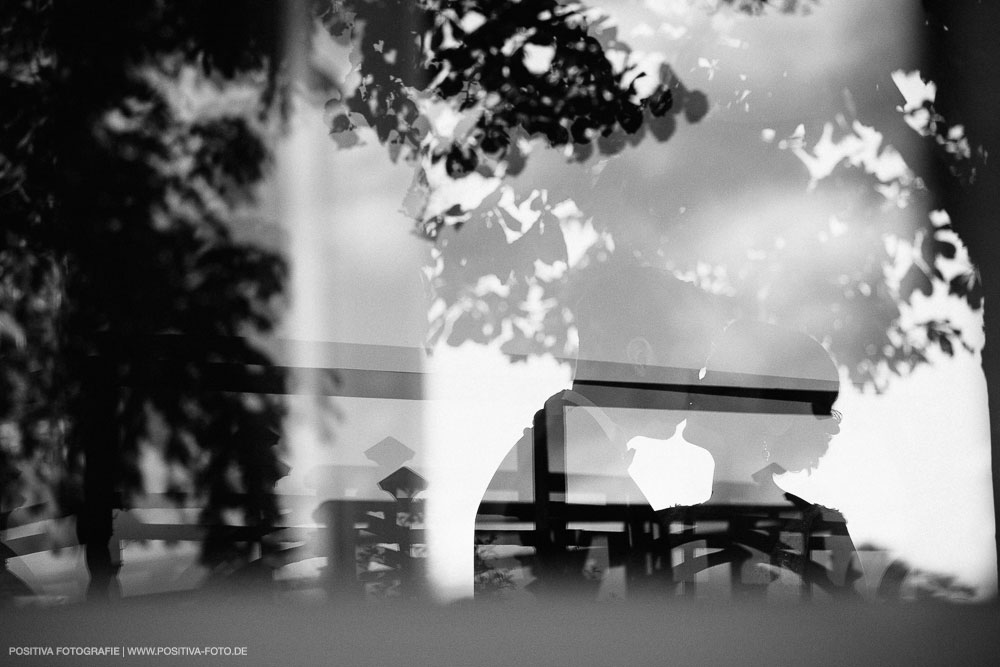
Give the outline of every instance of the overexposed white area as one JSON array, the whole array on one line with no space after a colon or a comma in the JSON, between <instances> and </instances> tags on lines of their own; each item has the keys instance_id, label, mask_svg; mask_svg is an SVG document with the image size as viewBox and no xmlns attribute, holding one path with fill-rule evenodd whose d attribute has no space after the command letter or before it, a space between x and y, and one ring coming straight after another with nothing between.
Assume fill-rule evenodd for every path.
<instances>
[{"instance_id":1,"label":"overexposed white area","mask_svg":"<svg viewBox=\"0 0 1000 667\"><path fill-rule=\"evenodd\" d=\"M862 392L845 383L836 406L844 415L841 430L815 470L778 477L777 484L788 491L844 512L855 545L876 547L918 569L951 576L987 596L996 590L989 435L984 382L977 355L959 352L955 358L942 357L906 377L895 378L885 393ZM441 521L432 525L431 572L438 594L445 599L472 595L471 533L476 508L491 477L548 396L569 385L568 369L540 359L530 364L510 364L497 350L469 344L459 349L440 347L435 354L430 395L452 396L429 403L425 421L436 475L428 510ZM711 461L677 436L666 441L640 437L630 444L637 450L630 472L654 507L705 499L705 481L711 477Z\"/></svg>"},{"instance_id":2,"label":"overexposed white area","mask_svg":"<svg viewBox=\"0 0 1000 667\"><path fill-rule=\"evenodd\" d=\"M412 349L419 358L425 334L427 302L420 272L428 252L427 244L408 233L410 222L399 209L413 172L405 164L393 165L371 131L365 133L366 142L349 150L340 150L327 138L322 109L300 98L290 121L290 129L279 150L277 210L287 234L291 269L290 309L279 335L285 339L313 343L342 343ZM385 437L394 437L419 453L421 412L417 403L352 399L307 399L300 395L289 401L289 414L285 427L294 471L282 486L288 490L302 490L308 471L335 464L354 466L370 463L362 453ZM339 367L340 359L315 354L316 345L291 346L289 363L302 367ZM353 364L354 368L385 368L374 346L368 360ZM322 389L314 386L297 387L304 395Z\"/></svg>"},{"instance_id":3,"label":"overexposed white area","mask_svg":"<svg viewBox=\"0 0 1000 667\"><path fill-rule=\"evenodd\" d=\"M786 475L779 483L788 490L843 511L856 544L881 546L917 568L951 575L989 595L997 590L989 432L985 385L978 356L959 352L955 359L937 358L933 366L919 367L911 376L894 381L883 395L862 394L848 387L835 406L844 413L840 434L835 437L829 451L813 474Z\"/></svg>"},{"instance_id":4,"label":"overexposed white area","mask_svg":"<svg viewBox=\"0 0 1000 667\"><path fill-rule=\"evenodd\" d=\"M683 429L686 422L682 422L674 435L664 441L638 435L628 443L635 452L629 472L653 509L658 510L676 506L693 505L707 502L712 496L712 491L715 462L707 451L684 441Z\"/></svg>"},{"instance_id":5,"label":"overexposed white area","mask_svg":"<svg viewBox=\"0 0 1000 667\"><path fill-rule=\"evenodd\" d=\"M473 533L477 509L490 480L513 445L531 425L532 417L550 395L570 386L570 369L549 358L533 358L524 363L510 364L498 348L468 344L458 348L439 346L427 363L429 372L425 410L426 438L430 446L428 473L430 483L427 496L428 545L431 558L429 572L437 599L449 600L472 595L473 574Z\"/></svg>"}]
</instances>

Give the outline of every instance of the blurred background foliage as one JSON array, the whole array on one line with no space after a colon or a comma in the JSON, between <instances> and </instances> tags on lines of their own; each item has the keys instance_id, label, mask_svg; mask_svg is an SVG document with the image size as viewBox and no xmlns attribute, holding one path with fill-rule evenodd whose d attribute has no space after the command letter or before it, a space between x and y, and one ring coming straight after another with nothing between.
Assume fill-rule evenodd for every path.
<instances>
[{"instance_id":1,"label":"blurred background foliage","mask_svg":"<svg viewBox=\"0 0 1000 667\"><path fill-rule=\"evenodd\" d=\"M204 506L203 521L215 524L226 509L236 509L248 525L268 525L278 512L268 492L282 472L275 444L228 446L237 435L280 427L281 397L271 393L208 391L204 379L212 365L270 364L246 336L270 330L277 321L287 270L285 258L237 238L233 224L254 206L256 188L267 172L280 84L282 6L267 2L121 2L65 3L27 0L2 3L3 47L0 58L0 214L4 222L0 260L0 343L3 511L26 505L47 517L81 513L84 502L84 454L93 420L110 419L116 424L111 440L100 444L115 461L105 479L91 482L115 487L115 505L128 507L144 487L139 463L141 443L156 441L169 474L169 495L179 502L192 495ZM110 414L94 415L101 404L94 392L110 392ZM94 527L80 524L81 541ZM208 541L205 559L217 560Z\"/></svg>"}]
</instances>

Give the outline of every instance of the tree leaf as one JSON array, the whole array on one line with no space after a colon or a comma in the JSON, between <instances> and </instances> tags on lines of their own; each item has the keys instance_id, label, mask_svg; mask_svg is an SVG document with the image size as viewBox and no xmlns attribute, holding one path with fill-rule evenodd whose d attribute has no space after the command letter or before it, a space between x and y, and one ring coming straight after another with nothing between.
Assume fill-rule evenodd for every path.
<instances>
[{"instance_id":1,"label":"tree leaf","mask_svg":"<svg viewBox=\"0 0 1000 667\"><path fill-rule=\"evenodd\" d=\"M901 281L899 290L900 296L904 301L909 301L915 291L919 291L929 297L933 291L932 283L930 279L919 266L913 263Z\"/></svg>"}]
</instances>

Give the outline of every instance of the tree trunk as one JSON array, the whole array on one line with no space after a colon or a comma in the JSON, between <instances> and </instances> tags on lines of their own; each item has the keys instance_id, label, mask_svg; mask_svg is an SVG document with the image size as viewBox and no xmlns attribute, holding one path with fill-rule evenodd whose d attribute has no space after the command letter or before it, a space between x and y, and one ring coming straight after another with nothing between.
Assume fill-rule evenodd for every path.
<instances>
[{"instance_id":1,"label":"tree trunk","mask_svg":"<svg viewBox=\"0 0 1000 667\"><path fill-rule=\"evenodd\" d=\"M117 443L117 386L111 369L96 358L88 367L86 381L83 386L83 408L79 417L78 436L81 440L85 457L84 484L84 504L77 518L79 541L85 548L86 564L90 578L87 593L88 600L104 600L121 596L116 574L120 566L117 554L112 554L110 542L113 532L113 514L116 503L116 475L118 450Z\"/></svg>"},{"instance_id":2,"label":"tree trunk","mask_svg":"<svg viewBox=\"0 0 1000 667\"><path fill-rule=\"evenodd\" d=\"M998 558L998 569L1000 569L1000 492L1000 416L1000 273L991 266L981 266L980 271L987 299L984 313L985 345L982 352L982 364L987 386L989 406L991 442L991 466L992 470L995 540Z\"/></svg>"},{"instance_id":3,"label":"tree trunk","mask_svg":"<svg viewBox=\"0 0 1000 667\"><path fill-rule=\"evenodd\" d=\"M997 161L1000 156L1000 125L995 121L1000 105L1000 78L995 76L995 68L1000 59L1000 2L959 3L952 0L924 0L927 17L927 50L923 74L938 85L935 107L950 128L961 125L973 154L971 158L975 173L970 183L962 183L949 171L947 162L939 162L937 172L929 184L951 217L954 227L968 247L971 259L978 268L985 297L984 310L985 345L982 354L982 365L987 385L990 417L993 491L997 552L1000 558L1000 463L1000 268L994 265L1000 257L1000 223L997 219L1000 201L1000 172ZM986 152L981 156L976 153L981 149Z\"/></svg>"}]
</instances>

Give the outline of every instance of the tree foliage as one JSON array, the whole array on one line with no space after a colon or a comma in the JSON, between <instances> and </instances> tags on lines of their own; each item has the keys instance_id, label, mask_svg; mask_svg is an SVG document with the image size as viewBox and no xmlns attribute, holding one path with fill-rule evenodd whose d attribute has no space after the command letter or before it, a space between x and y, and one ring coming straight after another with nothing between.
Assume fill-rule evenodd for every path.
<instances>
[{"instance_id":1,"label":"tree foliage","mask_svg":"<svg viewBox=\"0 0 1000 667\"><path fill-rule=\"evenodd\" d=\"M606 55L609 48L628 48L618 40L615 30L589 18L586 6L549 0L542 2L509 2L505 0L370 0L336 6L322 17L333 34L354 46L353 59L360 63L360 85L342 100L331 100L331 130L335 137L369 125L397 160L400 155L432 166L442 164L448 176L458 180L474 172L487 177L518 174L525 164L524 140L540 136L552 147L569 147L576 160L585 160L597 150L606 155L620 153L626 145L641 142L647 127L660 141L670 137L678 113L695 123L708 110L704 94L688 90L668 71L662 84L643 97L637 93L635 71L613 65ZM413 209L420 233L433 239L445 225L462 221L463 210L436 212L420 204ZM449 137L431 131L434 104L446 104L464 117Z\"/></svg>"},{"instance_id":2,"label":"tree foliage","mask_svg":"<svg viewBox=\"0 0 1000 667\"><path fill-rule=\"evenodd\" d=\"M202 500L206 522L213 523L227 507L240 510L248 524L266 526L278 513L266 492L282 472L273 441L256 447L247 435L277 424L283 408L272 393L207 391L206 368L213 364L270 364L245 336L273 328L287 270L282 257L237 237L233 223L246 213L269 162L267 119L278 99L281 7L268 2L135 2L57 3L23 0L2 4L3 48L0 60L0 216L4 221L0 266L0 371L4 388L0 415L4 436L0 457L5 511L24 503L49 512L76 512L81 507L85 438L79 427L93 408L94 372L111 379L119 443L101 443L116 460L116 480L125 507L143 488L139 462L141 442L160 442L174 498L192 494ZM199 94L233 101L215 108L197 103ZM246 440L239 447L226 445L239 434Z\"/></svg>"},{"instance_id":3,"label":"tree foliage","mask_svg":"<svg viewBox=\"0 0 1000 667\"><path fill-rule=\"evenodd\" d=\"M416 176L405 205L420 233L436 241L431 278L437 300L430 342L500 341L512 359L543 353L572 358L573 304L611 255L634 255L639 262L659 266L729 301L730 313L783 322L823 340L855 382L881 389L893 377L927 361L934 348L951 356L958 347L972 348L961 325L942 316L912 318L910 305L941 284L975 309L982 305L980 284L931 187L914 172L923 161L908 151L902 168L887 174L886 166L915 142L903 112L887 127L875 127L851 104L821 110L799 130L761 142L759 129L738 119L748 88L736 75L740 70L689 55L688 62L663 63L656 81L645 81L629 59L633 52L604 13L580 4L470 1L458 2L358 2L326 23L352 49L361 84L329 103L332 136L343 145L367 124L395 158L403 155L414 161ZM736 246L670 212L670 184L654 171L647 176L629 168L623 150L639 151L648 136L660 143L674 137L679 121L698 123L712 109L744 128L725 140L770 164L797 159L806 164L838 156L826 172L801 184L810 191L810 207L791 223L724 221L740 229ZM690 9L760 16L769 13L811 15L815 3L733 1ZM676 72L706 67L735 90L732 99L713 99L685 85ZM493 193L476 205L444 205L432 195L448 181L474 182ZM566 231L589 226L596 239L583 259L570 262ZM951 127L942 121L923 129L944 150L962 157ZM888 71L877 82L887 91L879 101L887 110L900 102ZM441 131L435 121L443 105L458 118L453 130ZM560 160L581 165L568 178L551 178ZM924 224L913 229L913 210L927 211ZM746 188L765 189L768 184L746 175ZM714 184L706 180L703 197L707 199ZM529 159L549 166L533 170Z\"/></svg>"}]
</instances>

